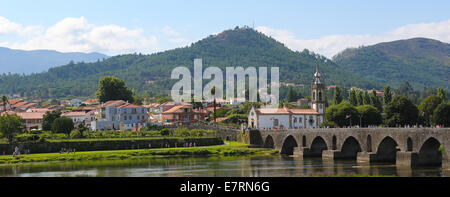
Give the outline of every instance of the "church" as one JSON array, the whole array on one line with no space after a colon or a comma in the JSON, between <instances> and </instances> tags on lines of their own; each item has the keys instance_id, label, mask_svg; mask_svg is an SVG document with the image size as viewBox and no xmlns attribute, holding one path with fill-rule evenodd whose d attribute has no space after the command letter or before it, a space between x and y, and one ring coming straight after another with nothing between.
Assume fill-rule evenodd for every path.
<instances>
[{"instance_id":1,"label":"church","mask_svg":"<svg viewBox=\"0 0 450 197\"><path fill-rule=\"evenodd\" d=\"M318 128L325 118L326 89L325 85L321 80L321 74L318 65L316 65L316 71L314 74L314 80L311 86L311 102L312 108L308 109L290 109L285 107L281 108L254 108L253 106L249 112L248 119L248 127L250 128L274 130L291 129L300 129L305 128L309 129L314 128Z\"/></svg>"}]
</instances>

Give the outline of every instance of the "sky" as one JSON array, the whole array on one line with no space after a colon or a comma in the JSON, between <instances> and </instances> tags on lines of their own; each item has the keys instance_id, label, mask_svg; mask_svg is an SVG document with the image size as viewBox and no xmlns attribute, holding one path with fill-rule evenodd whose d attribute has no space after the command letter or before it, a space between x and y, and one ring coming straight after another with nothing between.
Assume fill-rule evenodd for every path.
<instances>
[{"instance_id":1,"label":"sky","mask_svg":"<svg viewBox=\"0 0 450 197\"><path fill-rule=\"evenodd\" d=\"M148 54L185 46L209 36L236 27L246 25L274 38L293 50L301 51L305 48L330 58L346 48L416 37L426 37L450 43L450 1L446 0L417 1L411 0L395 0L360 1L346 0L339 1L281 0L230 0L226 1L186 0L166 0L162 1L142 0L31 0L0 0L0 47L26 50L47 49L65 52L98 52L110 55L133 53Z\"/></svg>"}]
</instances>

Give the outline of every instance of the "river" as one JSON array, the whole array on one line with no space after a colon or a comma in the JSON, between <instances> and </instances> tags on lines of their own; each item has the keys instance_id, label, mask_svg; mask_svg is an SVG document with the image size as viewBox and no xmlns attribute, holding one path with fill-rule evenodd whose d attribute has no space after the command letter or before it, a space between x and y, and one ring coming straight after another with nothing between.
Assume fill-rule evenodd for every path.
<instances>
[{"instance_id":1,"label":"river","mask_svg":"<svg viewBox=\"0 0 450 197\"><path fill-rule=\"evenodd\" d=\"M325 176L389 176L412 177L448 177L450 174L450 169L443 170L441 167L436 167L413 169L406 166L398 166L390 164L358 164L353 161L341 161L329 162L323 161L319 158L302 160L296 157L272 156L232 156L210 157L172 157L163 156L154 158L117 160L85 161L60 162L17 164L15 165L0 165L0 176L7 177L73 177L77 176L102 177L292 177Z\"/></svg>"}]
</instances>

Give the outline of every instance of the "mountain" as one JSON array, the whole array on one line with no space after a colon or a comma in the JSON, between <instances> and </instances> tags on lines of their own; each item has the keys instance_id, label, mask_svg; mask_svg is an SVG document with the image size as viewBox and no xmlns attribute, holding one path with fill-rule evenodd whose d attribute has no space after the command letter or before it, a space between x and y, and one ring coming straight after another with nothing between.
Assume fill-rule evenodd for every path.
<instances>
[{"instance_id":1,"label":"mountain","mask_svg":"<svg viewBox=\"0 0 450 197\"><path fill-rule=\"evenodd\" d=\"M333 61L349 71L360 75L374 81L390 84L397 86L406 81L416 88L422 88L426 86L442 87L450 90L450 44L431 39L421 38L412 38L414 39L401 40L390 42L380 43L375 45L349 49L347 49L333 57Z\"/></svg>"},{"instance_id":2,"label":"mountain","mask_svg":"<svg viewBox=\"0 0 450 197\"><path fill-rule=\"evenodd\" d=\"M100 60L104 58L108 58L108 56L98 53L63 53L55 51L49 50L35 50L29 51L9 49L9 48L0 47L0 74L9 72L14 73L26 74L35 73L46 71L50 68L53 67L67 64L71 61L76 62L94 62Z\"/></svg>"},{"instance_id":3,"label":"mountain","mask_svg":"<svg viewBox=\"0 0 450 197\"><path fill-rule=\"evenodd\" d=\"M109 75L115 76L125 80L126 84L139 93L143 94L147 93L153 96L160 94L168 94L168 91L177 80L171 80L170 76L173 68L183 66L193 70L193 60L197 58L203 58L203 68L214 66L221 68L225 75L225 67L243 66L266 67L278 66L280 70L280 81L304 84L308 89L312 81L316 63L320 66L325 83L330 85L335 84L349 86L353 85L368 88L382 88L385 83L378 83L362 78L343 69L332 61L308 51L296 52L292 51L279 42L253 29L244 27L225 31L216 35L212 35L188 46L148 55L136 54L122 55L111 57L101 62L72 64L51 68L46 72L22 76L18 74L0 75L0 93L20 93L24 96L46 98L65 97L69 95L80 96L94 96L98 85L99 78Z\"/></svg>"}]
</instances>

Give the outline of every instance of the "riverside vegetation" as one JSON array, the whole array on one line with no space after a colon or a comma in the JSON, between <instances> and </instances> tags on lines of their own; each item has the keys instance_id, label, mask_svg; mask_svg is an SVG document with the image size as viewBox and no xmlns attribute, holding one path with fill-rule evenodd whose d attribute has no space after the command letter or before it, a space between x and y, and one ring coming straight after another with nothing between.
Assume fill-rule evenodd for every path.
<instances>
[{"instance_id":1,"label":"riverside vegetation","mask_svg":"<svg viewBox=\"0 0 450 197\"><path fill-rule=\"evenodd\" d=\"M132 159L147 158L157 156L227 156L246 155L269 154L277 154L278 150L273 150L252 148L248 148L247 144L236 142L228 142L223 145L196 147L162 148L148 149L120 150L108 151L89 151L83 152L61 153L54 153L34 154L22 155L18 157L14 157L10 155L4 155L0 156L0 163L5 164L9 164L33 162L69 161L101 160L117 160Z\"/></svg>"}]
</instances>

